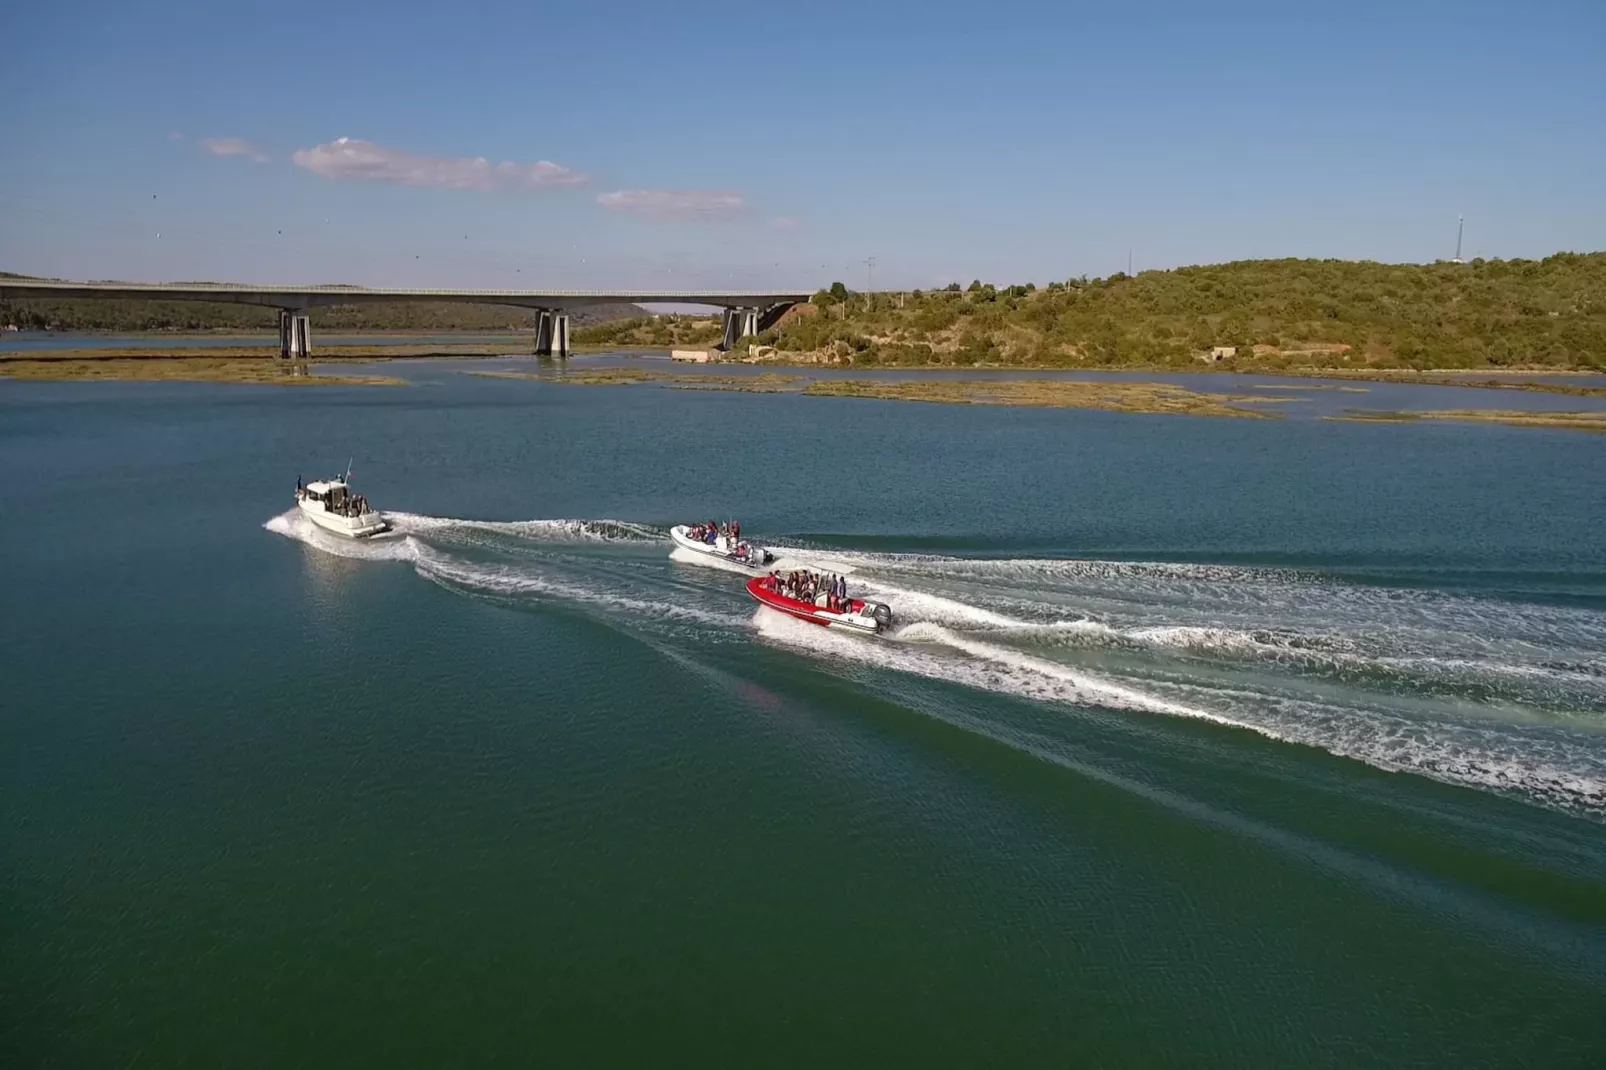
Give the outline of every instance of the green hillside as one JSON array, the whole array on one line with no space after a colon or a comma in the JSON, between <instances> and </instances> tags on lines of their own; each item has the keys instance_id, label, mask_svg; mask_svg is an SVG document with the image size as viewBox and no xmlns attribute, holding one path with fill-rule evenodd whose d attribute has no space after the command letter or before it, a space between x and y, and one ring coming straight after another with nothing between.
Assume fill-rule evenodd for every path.
<instances>
[{"instance_id":1,"label":"green hillside","mask_svg":"<svg viewBox=\"0 0 1606 1070\"><path fill-rule=\"evenodd\" d=\"M582 345L627 348L672 348L680 346L711 346L721 339L721 320L716 316L662 315L658 316L641 316L585 326L573 332L574 343Z\"/></svg>"},{"instance_id":2,"label":"green hillside","mask_svg":"<svg viewBox=\"0 0 1606 1070\"><path fill-rule=\"evenodd\" d=\"M1238 354L1220 362L1226 367L1309 366L1460 368L1531 366L1606 368L1606 253L1562 253L1540 260L1476 260L1465 264L1399 265L1329 260L1247 261L1050 284L1002 287L981 284L929 293L857 295L836 284L758 340L789 356L867 364L905 364L1194 367L1216 347L1238 346Z\"/></svg>"}]
</instances>

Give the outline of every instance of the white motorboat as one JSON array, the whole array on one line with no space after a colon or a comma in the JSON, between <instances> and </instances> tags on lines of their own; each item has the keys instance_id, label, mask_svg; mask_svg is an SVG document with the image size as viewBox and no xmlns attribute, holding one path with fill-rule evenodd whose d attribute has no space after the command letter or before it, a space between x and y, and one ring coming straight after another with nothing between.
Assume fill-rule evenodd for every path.
<instances>
[{"instance_id":1,"label":"white motorboat","mask_svg":"<svg viewBox=\"0 0 1606 1070\"><path fill-rule=\"evenodd\" d=\"M304 485L298 480L296 495L297 505L302 514L318 526L337 535L354 539L372 536L389 530L390 526L381 514L370 507L365 497L352 493L345 479L338 477L327 480L310 482Z\"/></svg>"},{"instance_id":2,"label":"white motorboat","mask_svg":"<svg viewBox=\"0 0 1606 1070\"><path fill-rule=\"evenodd\" d=\"M711 531L702 538L695 537L702 529L695 531L688 525L678 525L671 528L670 537L678 548L718 560L759 574L776 559L771 552L740 539L734 538L727 534Z\"/></svg>"}]
</instances>

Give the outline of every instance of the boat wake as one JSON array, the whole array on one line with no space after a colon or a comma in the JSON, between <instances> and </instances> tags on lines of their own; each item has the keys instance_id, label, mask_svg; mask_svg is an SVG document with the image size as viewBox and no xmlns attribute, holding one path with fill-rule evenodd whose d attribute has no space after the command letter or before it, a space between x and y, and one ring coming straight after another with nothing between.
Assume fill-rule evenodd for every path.
<instances>
[{"instance_id":1,"label":"boat wake","mask_svg":"<svg viewBox=\"0 0 1606 1070\"><path fill-rule=\"evenodd\" d=\"M703 650L711 643L740 644L755 631L761 641L859 672L907 674L1035 702L1209 721L1383 768L1504 794L1606 820L1606 611L1423 589L1369 587L1307 570L1047 559L989 560L776 547L776 552L822 569L852 573L854 593L893 605L895 624L883 639L848 636L751 605L738 581L705 555L690 555L702 569L680 567L661 528L609 520L473 521L389 513L395 532L355 543L321 531L292 510L267 522L268 530L343 557L408 563L420 576L455 592L496 602L581 612L624 630Z\"/></svg>"},{"instance_id":2,"label":"boat wake","mask_svg":"<svg viewBox=\"0 0 1606 1070\"><path fill-rule=\"evenodd\" d=\"M566 519L515 521L505 522L455 519L399 512L387 512L386 517L398 531L423 535L446 532L473 532L561 542L654 542L663 539L667 531L650 526L615 520L588 520Z\"/></svg>"},{"instance_id":3,"label":"boat wake","mask_svg":"<svg viewBox=\"0 0 1606 1070\"><path fill-rule=\"evenodd\" d=\"M454 520L387 512L395 530L386 536L352 541L324 532L293 510L267 520L265 529L338 556L373 561L397 561L410 564L421 577L458 592L515 604L532 601L553 605L589 609L611 619L650 622L665 632L686 624L737 629L741 618L698 605L694 599L643 598L625 576L610 579L605 572L549 555L531 559L523 550L555 543L644 542L647 528L608 521L529 521L504 523ZM502 539L502 546L492 546L486 535Z\"/></svg>"},{"instance_id":4,"label":"boat wake","mask_svg":"<svg viewBox=\"0 0 1606 1070\"><path fill-rule=\"evenodd\" d=\"M824 630L762 614L755 621L761 636L782 645L1025 698L1206 720L1309 746L1380 768L1507 794L1575 813L1606 819L1606 614L1587 608L1519 603L1426 590L1368 588L1307 571L1224 566L1041 560L986 560L834 551L812 555L822 568L853 566L866 594L893 603L900 623L887 643L869 644L818 633Z\"/></svg>"}]
</instances>

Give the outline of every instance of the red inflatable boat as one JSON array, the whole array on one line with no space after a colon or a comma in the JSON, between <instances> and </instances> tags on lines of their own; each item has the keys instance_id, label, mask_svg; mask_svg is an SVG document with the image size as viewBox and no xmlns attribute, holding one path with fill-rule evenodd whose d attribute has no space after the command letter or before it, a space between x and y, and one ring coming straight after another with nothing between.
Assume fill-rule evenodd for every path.
<instances>
[{"instance_id":1,"label":"red inflatable boat","mask_svg":"<svg viewBox=\"0 0 1606 1070\"><path fill-rule=\"evenodd\" d=\"M828 609L823 603L824 595L813 603L795 598L781 592L774 578L767 575L749 580L746 585L749 594L764 605L798 619L823 626L842 629L868 635L880 633L890 626L893 614L888 606L859 599L849 599L843 602L839 611Z\"/></svg>"}]
</instances>

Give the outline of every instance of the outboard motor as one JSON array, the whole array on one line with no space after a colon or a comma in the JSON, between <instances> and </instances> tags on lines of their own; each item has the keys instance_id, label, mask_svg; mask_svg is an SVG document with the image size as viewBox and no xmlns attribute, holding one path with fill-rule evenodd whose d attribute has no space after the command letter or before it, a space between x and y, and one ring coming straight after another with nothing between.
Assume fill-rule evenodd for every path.
<instances>
[{"instance_id":1,"label":"outboard motor","mask_svg":"<svg viewBox=\"0 0 1606 1070\"><path fill-rule=\"evenodd\" d=\"M875 604L873 608L873 617L876 622L877 631L883 631L890 627L892 620L892 612L889 606L882 604Z\"/></svg>"}]
</instances>

